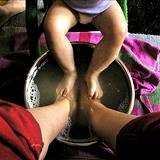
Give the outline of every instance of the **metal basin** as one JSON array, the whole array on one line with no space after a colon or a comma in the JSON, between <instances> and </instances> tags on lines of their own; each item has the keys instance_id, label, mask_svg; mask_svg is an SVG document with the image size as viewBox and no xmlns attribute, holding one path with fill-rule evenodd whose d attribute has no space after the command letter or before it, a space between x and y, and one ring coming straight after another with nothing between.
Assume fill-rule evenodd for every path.
<instances>
[{"instance_id":1,"label":"metal basin","mask_svg":"<svg viewBox=\"0 0 160 160\"><path fill-rule=\"evenodd\" d=\"M26 80L25 89L25 103L28 108L32 108L41 106L53 103L56 99L57 95L55 89L62 77L63 73L56 61L54 59L49 53L48 51L38 58L31 68L29 72ZM126 113L130 114L132 110L134 102L134 87L132 79L127 69L123 63L117 58L106 70L101 73L100 78L100 84L102 88L103 92L103 96L100 101L106 106L115 110ZM67 126L57 137L59 141L70 145L79 146L87 146L97 142L98 138L90 128L87 118L84 123L80 122L83 117L81 113L81 117L76 115L76 119L71 117ZM77 42L72 44L74 51L74 56L79 75L85 73L90 62L92 55L93 50L95 46L93 44L85 43L81 43ZM77 109L81 107L77 101Z\"/></svg>"}]
</instances>

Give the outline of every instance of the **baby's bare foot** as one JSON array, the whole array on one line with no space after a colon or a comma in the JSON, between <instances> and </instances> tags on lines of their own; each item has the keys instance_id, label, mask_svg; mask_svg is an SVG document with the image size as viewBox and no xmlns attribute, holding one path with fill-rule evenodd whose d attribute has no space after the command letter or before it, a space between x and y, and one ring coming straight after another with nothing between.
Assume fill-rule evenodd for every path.
<instances>
[{"instance_id":1,"label":"baby's bare foot","mask_svg":"<svg viewBox=\"0 0 160 160\"><path fill-rule=\"evenodd\" d=\"M66 97L68 94L72 89L76 80L77 76L77 75L75 72L73 73L64 74L64 76L60 83L59 84L56 90L57 94L62 96Z\"/></svg>"},{"instance_id":2,"label":"baby's bare foot","mask_svg":"<svg viewBox=\"0 0 160 160\"><path fill-rule=\"evenodd\" d=\"M88 90L88 94L89 98L94 99L98 99L102 97L103 93L103 92L99 83L98 78L97 76L91 75L87 75L85 78L87 85Z\"/></svg>"}]
</instances>

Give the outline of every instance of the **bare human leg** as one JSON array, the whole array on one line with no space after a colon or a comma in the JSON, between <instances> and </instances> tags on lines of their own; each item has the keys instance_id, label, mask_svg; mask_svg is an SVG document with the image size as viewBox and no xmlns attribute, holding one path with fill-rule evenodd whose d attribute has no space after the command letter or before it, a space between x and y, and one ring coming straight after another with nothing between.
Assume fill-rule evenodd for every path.
<instances>
[{"instance_id":1,"label":"bare human leg","mask_svg":"<svg viewBox=\"0 0 160 160\"><path fill-rule=\"evenodd\" d=\"M68 122L69 117L71 117L75 110L76 104L76 88L74 88L67 97L64 97L58 98L56 102L52 104L36 108L28 109L28 110L33 116L39 124L41 131L43 141L44 145L42 149L42 151L40 155L39 160L43 160L45 157L47 153L48 148L50 144L56 137L66 125Z\"/></svg>"},{"instance_id":2,"label":"bare human leg","mask_svg":"<svg viewBox=\"0 0 160 160\"><path fill-rule=\"evenodd\" d=\"M93 19L93 24L100 30L103 35L103 37L101 41L97 44L93 53L92 59L85 78L88 88L88 93L89 97L94 99L99 98L102 96L102 92L101 88L99 84L98 78L101 72L107 68L116 58L117 57L125 37L127 32L127 25L122 11L119 5L115 0L112 5L105 11Z\"/></svg>"},{"instance_id":3,"label":"bare human leg","mask_svg":"<svg viewBox=\"0 0 160 160\"><path fill-rule=\"evenodd\" d=\"M87 93L87 87L84 82L82 87L81 85L80 102L81 106L83 106L87 112L88 113L88 117L89 123L99 138L101 138L116 154L116 138L120 130L128 123L132 120L136 118L136 116L124 113L108 108L102 104L97 100L95 100L88 98Z\"/></svg>"},{"instance_id":4,"label":"bare human leg","mask_svg":"<svg viewBox=\"0 0 160 160\"><path fill-rule=\"evenodd\" d=\"M29 110L30 112L37 121L39 124L41 129L42 137L44 145L39 159L41 160L44 159L45 156L47 152L49 145L58 134L65 126L68 120L68 117L70 108L70 104L67 98L66 99L60 100L53 104L47 106L30 109Z\"/></svg>"},{"instance_id":5,"label":"bare human leg","mask_svg":"<svg viewBox=\"0 0 160 160\"><path fill-rule=\"evenodd\" d=\"M74 26L77 22L76 15L60 0L55 0L49 10L46 16L44 23L44 28L47 41L49 49L50 50L64 72L64 77L59 84L56 90L58 95L66 96L72 89L74 85L75 81L77 77L76 69L74 59L72 46L68 39L67 40L66 34L70 28Z\"/></svg>"},{"instance_id":6,"label":"bare human leg","mask_svg":"<svg viewBox=\"0 0 160 160\"><path fill-rule=\"evenodd\" d=\"M0 26L1 26L6 22L10 19L9 18L15 15L24 11L25 9L25 0L8 0L4 5L0 6Z\"/></svg>"}]
</instances>

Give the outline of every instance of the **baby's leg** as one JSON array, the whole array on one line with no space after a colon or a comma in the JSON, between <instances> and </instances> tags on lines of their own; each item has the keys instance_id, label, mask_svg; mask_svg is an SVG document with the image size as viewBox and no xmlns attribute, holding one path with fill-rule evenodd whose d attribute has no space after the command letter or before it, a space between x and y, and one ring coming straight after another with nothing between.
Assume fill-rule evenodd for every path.
<instances>
[{"instance_id":1,"label":"baby's leg","mask_svg":"<svg viewBox=\"0 0 160 160\"><path fill-rule=\"evenodd\" d=\"M98 79L99 74L109 66L116 58L117 57L127 32L127 25L122 11L118 3L115 1L108 9L93 19L93 24L100 30L103 35L103 38L95 48L91 62L90 67L89 65L88 71L86 75L86 80L88 88L88 93L91 98L100 98L101 94L101 89L99 84Z\"/></svg>"},{"instance_id":2,"label":"baby's leg","mask_svg":"<svg viewBox=\"0 0 160 160\"><path fill-rule=\"evenodd\" d=\"M74 85L77 76L76 71L75 62L74 64L73 50L72 46L68 39L67 40L66 34L70 28L74 26L77 22L77 20L75 15L61 0L58 0L54 1L48 12L44 21L44 28L47 41L49 49L52 53L56 59L60 66L64 72L64 77L61 81L57 88L57 93L63 96L65 96L70 92Z\"/></svg>"}]
</instances>

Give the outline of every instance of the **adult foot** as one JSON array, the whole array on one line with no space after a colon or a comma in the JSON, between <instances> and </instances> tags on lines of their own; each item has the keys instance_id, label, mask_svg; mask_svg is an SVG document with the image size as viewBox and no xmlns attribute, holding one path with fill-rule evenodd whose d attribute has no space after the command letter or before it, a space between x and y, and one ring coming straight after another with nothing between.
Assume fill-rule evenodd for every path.
<instances>
[{"instance_id":1,"label":"adult foot","mask_svg":"<svg viewBox=\"0 0 160 160\"><path fill-rule=\"evenodd\" d=\"M86 82L83 80L82 82L81 80L80 87L80 106L79 119L81 120L80 123L82 125L86 125L88 126L90 122L90 114L92 111L92 105L93 101L96 101L97 99L95 100L88 97L87 88Z\"/></svg>"},{"instance_id":2,"label":"adult foot","mask_svg":"<svg viewBox=\"0 0 160 160\"><path fill-rule=\"evenodd\" d=\"M75 84L71 91L69 93L66 97L59 95L57 95L56 101L59 101L65 99L65 98L68 99L70 107L70 109L69 116L72 117L75 112L77 104L77 90L78 92L77 88L76 84Z\"/></svg>"}]
</instances>

